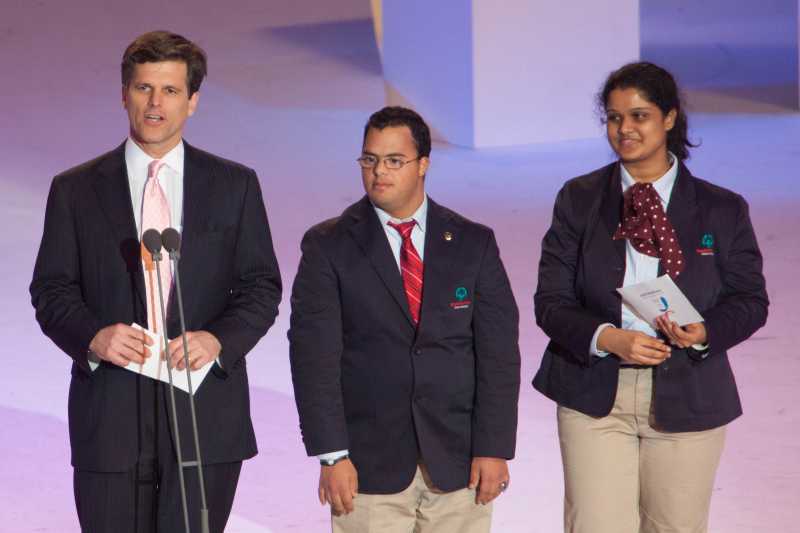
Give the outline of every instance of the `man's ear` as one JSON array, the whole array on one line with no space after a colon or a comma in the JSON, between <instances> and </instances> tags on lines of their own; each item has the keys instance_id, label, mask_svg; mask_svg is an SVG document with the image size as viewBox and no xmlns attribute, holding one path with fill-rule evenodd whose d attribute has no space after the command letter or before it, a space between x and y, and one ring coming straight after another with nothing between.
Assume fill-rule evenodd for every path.
<instances>
[{"instance_id":1,"label":"man's ear","mask_svg":"<svg viewBox=\"0 0 800 533\"><path fill-rule=\"evenodd\" d=\"M425 176L429 167L430 163L430 159L426 156L427 157L421 157L419 160L419 168L418 175L421 177Z\"/></svg>"},{"instance_id":2,"label":"man's ear","mask_svg":"<svg viewBox=\"0 0 800 533\"><path fill-rule=\"evenodd\" d=\"M199 101L200 95L199 91L195 91L189 99L189 103L188 116L192 116L197 108Z\"/></svg>"}]
</instances>

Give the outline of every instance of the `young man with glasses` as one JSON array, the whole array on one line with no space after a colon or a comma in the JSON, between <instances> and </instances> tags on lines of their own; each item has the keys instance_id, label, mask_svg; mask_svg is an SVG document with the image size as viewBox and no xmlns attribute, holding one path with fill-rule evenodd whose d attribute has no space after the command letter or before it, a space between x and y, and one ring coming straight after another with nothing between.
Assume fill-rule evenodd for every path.
<instances>
[{"instance_id":1,"label":"young man with glasses","mask_svg":"<svg viewBox=\"0 0 800 533\"><path fill-rule=\"evenodd\" d=\"M301 263L293 286L291 326L289 333L293 381L306 452L322 461L318 493L321 504L331 504L334 531L352 533L381 532L489 532L492 502L510 483L506 461L514 457L519 383L518 312L492 231L441 206L425 195L424 184L430 161L430 132L420 115L402 107L387 107L372 115L365 127L362 154L358 159L366 196L346 209L340 216L312 227L303 238Z\"/></svg>"}]
</instances>

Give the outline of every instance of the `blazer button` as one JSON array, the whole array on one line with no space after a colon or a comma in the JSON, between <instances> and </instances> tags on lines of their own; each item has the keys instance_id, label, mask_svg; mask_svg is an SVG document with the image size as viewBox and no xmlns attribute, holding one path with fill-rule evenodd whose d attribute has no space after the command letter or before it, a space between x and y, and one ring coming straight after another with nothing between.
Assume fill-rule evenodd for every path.
<instances>
[{"instance_id":1,"label":"blazer button","mask_svg":"<svg viewBox=\"0 0 800 533\"><path fill-rule=\"evenodd\" d=\"M414 354L418 356L422 354L422 349L420 348L415 348L414 350Z\"/></svg>"}]
</instances>

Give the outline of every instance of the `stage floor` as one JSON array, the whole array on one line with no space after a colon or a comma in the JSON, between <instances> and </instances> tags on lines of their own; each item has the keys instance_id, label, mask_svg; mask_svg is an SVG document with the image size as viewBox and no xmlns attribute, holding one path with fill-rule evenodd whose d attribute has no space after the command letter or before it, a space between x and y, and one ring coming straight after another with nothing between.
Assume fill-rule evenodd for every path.
<instances>
[{"instance_id":1,"label":"stage floor","mask_svg":"<svg viewBox=\"0 0 800 533\"><path fill-rule=\"evenodd\" d=\"M0 226L7 228L0 236L6 259L0 265L0 287L5 295L0 318L5 370L0 387L0 531L77 532L73 503L66 409L70 362L37 328L27 291L41 231L47 191L52 175L119 145L126 133L126 118L120 103L118 64L123 49L135 35L155 27L168 27L199 41L210 55L210 70L197 113L189 122L186 137L192 144L256 168L260 176L285 287L279 320L248 357L253 417L261 455L245 464L228 530L233 533L328 532L329 514L316 500L318 464L304 455L292 396L286 336L290 289L298 261L300 237L311 224L335 215L362 195L357 164L363 123L384 101L384 88L367 3L355 0L282 2L238 1L226 11L144 1L131 13L96 0L88 0L67 9L59 2L12 2L2 8L0 59L5 74L0 99L4 103L0 128ZM800 421L797 388L800 381L799 334L800 196L800 114L782 105L752 99L747 91L719 93L707 88L690 93L692 138L703 141L688 163L695 174L746 196L764 256L771 305L768 325L730 353L746 414L731 425L712 504L710 532L722 533L786 532L796 530L800 515ZM517 458L511 463L512 487L496 504L492 530L505 533L552 533L560 531L563 489L553 404L529 387L547 339L534 323L532 302L541 238L548 226L554 197L563 181L608 163L612 157L599 125L597 139L478 151L435 144L426 186L431 198L494 228L521 312L522 387Z\"/></svg>"}]
</instances>

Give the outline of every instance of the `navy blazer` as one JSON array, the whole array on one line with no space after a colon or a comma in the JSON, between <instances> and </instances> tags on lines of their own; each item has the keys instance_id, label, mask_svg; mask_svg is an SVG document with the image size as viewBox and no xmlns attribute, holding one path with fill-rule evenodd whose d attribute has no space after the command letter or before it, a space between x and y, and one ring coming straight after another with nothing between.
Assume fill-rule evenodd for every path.
<instances>
[{"instance_id":1,"label":"navy blazer","mask_svg":"<svg viewBox=\"0 0 800 533\"><path fill-rule=\"evenodd\" d=\"M145 287L123 146L55 177L48 198L43 234L30 288L37 319L44 333L73 359L68 410L73 467L109 472L128 470L138 460L138 382L147 379L105 361L92 373L87 362L88 345L100 328L117 323L146 325ZM256 444L249 411L249 390L244 356L274 323L281 295L281 282L258 180L253 170L202 151L185 143L183 221L180 270L187 330L208 330L221 342L221 367L215 365L195 395L203 458L207 464L238 461L256 454ZM195 457L187 394L176 394L184 461ZM168 335L173 339L180 331L175 298L171 298L167 314Z\"/></svg>"},{"instance_id":2,"label":"navy blazer","mask_svg":"<svg viewBox=\"0 0 800 533\"><path fill-rule=\"evenodd\" d=\"M656 426L667 431L699 431L724 425L741 414L740 401L726 351L749 337L766 322L768 304L760 252L743 197L693 176L682 162L666 212L677 234L686 266L675 282L704 318L710 352L704 359L691 350L673 349L672 357L654 369L654 411ZM598 326L607 322L621 327L621 299L616 289L622 286L625 269L625 240L612 240L621 218L623 200L619 162L566 182L556 198L551 227L543 238L535 305L537 323L551 339L533 382L535 388L561 405L598 417L609 414L615 399L620 359L613 355L603 358L590 355L590 343Z\"/></svg>"},{"instance_id":3,"label":"navy blazer","mask_svg":"<svg viewBox=\"0 0 800 533\"><path fill-rule=\"evenodd\" d=\"M425 462L435 486L446 491L464 488L468 483L472 456L514 457L519 386L518 312L492 231L429 200L424 250L424 289L419 328L413 325L398 267L381 224L366 196L337 217L310 228L302 242L302 257L293 287L291 325L289 333L292 374L303 439L309 456L348 448L358 474L361 493L398 493L411 484L419 458Z\"/></svg>"}]
</instances>

